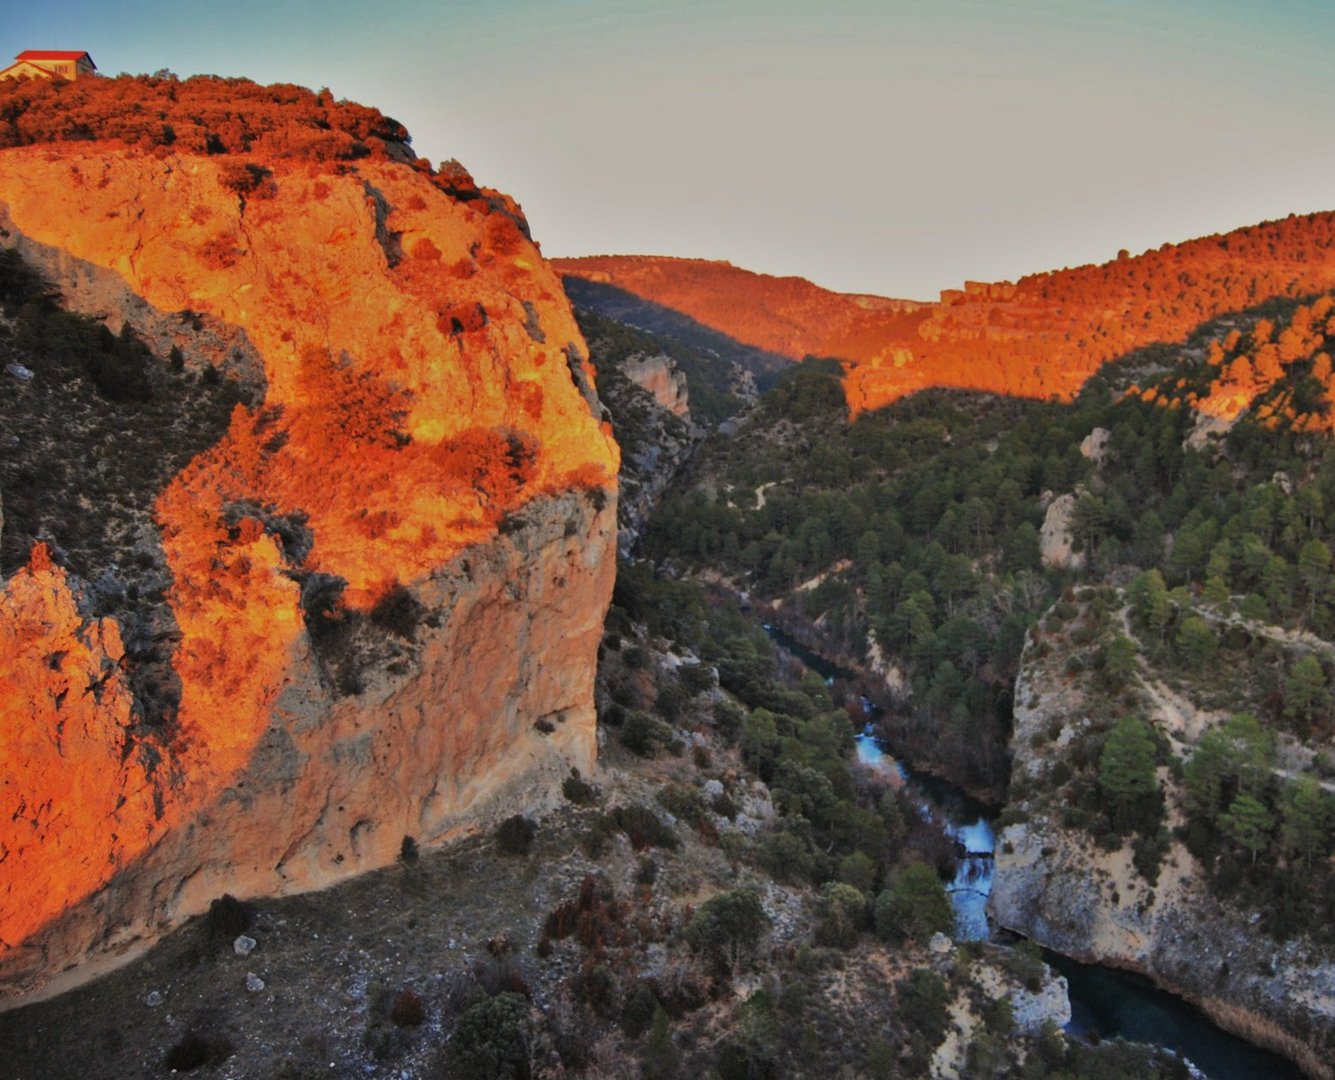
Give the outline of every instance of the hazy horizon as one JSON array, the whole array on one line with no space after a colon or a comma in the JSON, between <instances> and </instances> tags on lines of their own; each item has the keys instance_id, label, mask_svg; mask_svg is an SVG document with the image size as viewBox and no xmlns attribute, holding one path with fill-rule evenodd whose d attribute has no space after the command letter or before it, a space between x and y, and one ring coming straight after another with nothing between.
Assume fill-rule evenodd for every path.
<instances>
[{"instance_id":1,"label":"hazy horizon","mask_svg":"<svg viewBox=\"0 0 1335 1080\"><path fill-rule=\"evenodd\" d=\"M617 4L607 0L512 0L485 5L410 1L373 13L349 0L274 5L242 0L223 8L197 0L133 0L112 10L86 0L52 2L11 13L4 48L88 48L102 71L209 73L308 85L380 108L410 128L416 151L434 161L456 156L478 179L519 199L547 256L642 254L717 259L763 273L801 276L840 291L929 299L967 279L994 280L1092 262L1288 215L1335 208L1327 178L1335 174L1335 76L1322 54L1335 26L1333 6L1309 0L1178 0L1154 5L1146 0L940 0Z\"/></svg>"}]
</instances>

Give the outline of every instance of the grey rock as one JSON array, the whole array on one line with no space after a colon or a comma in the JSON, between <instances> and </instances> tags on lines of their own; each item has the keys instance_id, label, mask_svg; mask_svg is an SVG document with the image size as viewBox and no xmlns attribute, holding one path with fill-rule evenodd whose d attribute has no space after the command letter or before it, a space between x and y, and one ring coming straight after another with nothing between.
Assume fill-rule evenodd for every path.
<instances>
[{"instance_id":1,"label":"grey rock","mask_svg":"<svg viewBox=\"0 0 1335 1080\"><path fill-rule=\"evenodd\" d=\"M254 993L264 991L266 983L259 976L252 972L248 972L246 976L246 981L245 983L247 991Z\"/></svg>"},{"instance_id":2,"label":"grey rock","mask_svg":"<svg viewBox=\"0 0 1335 1080\"><path fill-rule=\"evenodd\" d=\"M233 945L235 954L239 956L247 956L255 949L257 944L256 940L246 935L240 935L235 940Z\"/></svg>"}]
</instances>

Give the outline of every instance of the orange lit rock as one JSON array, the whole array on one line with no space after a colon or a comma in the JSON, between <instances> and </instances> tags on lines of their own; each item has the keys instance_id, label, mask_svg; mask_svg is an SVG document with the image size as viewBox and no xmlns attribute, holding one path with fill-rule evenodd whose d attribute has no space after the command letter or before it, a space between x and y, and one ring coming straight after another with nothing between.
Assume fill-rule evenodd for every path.
<instances>
[{"instance_id":1,"label":"orange lit rock","mask_svg":"<svg viewBox=\"0 0 1335 1080\"><path fill-rule=\"evenodd\" d=\"M1101 364L1149 343L1182 341L1193 328L1223 313L1244 310L1270 297L1300 297L1335 288L1335 213L1322 213L1272 222L1162 248L1103 264L1028 276L1013 284L968 282L964 289L943 291L939 305L885 300L879 308L865 299L828 292L800 279L753 274L724 263L636 256L604 256L556 261L561 272L607 284L676 310L739 341L800 360L809 355L836 357L845 363L845 391L852 413L882 407L908 394L933 387L957 387L1029 397L1070 400ZM1255 356L1272 380L1287 356L1302 355L1307 341L1298 331Z\"/></svg>"},{"instance_id":2,"label":"orange lit rock","mask_svg":"<svg viewBox=\"0 0 1335 1080\"><path fill-rule=\"evenodd\" d=\"M351 164L273 161L263 192L246 199L228 184L227 159L72 143L0 151L0 206L9 242L43 267L73 303L118 325L127 320L160 346L183 341L194 365L212 363L265 389L261 407L236 406L227 436L177 475L155 504L179 638L171 663L182 684L178 716L161 734L126 736L134 724L114 622L80 620L65 574L42 559L6 583L0 605L4 806L0 829L0 986L15 994L67 985L228 891L245 896L313 888L393 860L406 834L428 844L475 825L479 814L541 801L545 787L532 781L594 764L592 690L598 635L614 578L616 445L591 404L593 371L558 280L506 210L472 193L449 196L425 172L378 157ZM315 652L302 608L302 581L343 582L335 619L350 628L337 663ZM397 586L410 588L424 619L404 637L369 615ZM304 515L310 551L290 552L260 516Z\"/></svg>"}]
</instances>

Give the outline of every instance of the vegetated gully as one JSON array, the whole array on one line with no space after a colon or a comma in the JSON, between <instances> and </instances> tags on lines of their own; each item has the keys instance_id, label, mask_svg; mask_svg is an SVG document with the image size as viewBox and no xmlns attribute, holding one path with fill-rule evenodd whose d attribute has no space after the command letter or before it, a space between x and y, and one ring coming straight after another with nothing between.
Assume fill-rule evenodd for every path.
<instances>
[{"instance_id":1,"label":"vegetated gully","mask_svg":"<svg viewBox=\"0 0 1335 1080\"><path fill-rule=\"evenodd\" d=\"M1045 961L1067 979L1073 1015L1067 1031L1082 1038L1121 1038L1163 1046L1189 1060L1209 1080L1272 1080L1303 1076L1292 1063L1218 1028L1196 1007L1155 987L1148 978L1108 967L1080 963L1045 949ZM940 817L947 833L956 840L956 871L947 888L956 912L956 940L987 939L990 935L986 909L993 878L995 812L945 780L916 770L874 734L876 710L865 697L857 700L869 722L856 739L859 760L873 768L892 771L917 794L926 813ZM832 683L838 680L853 686L858 675L821 657L773 625L763 626L779 650Z\"/></svg>"}]
</instances>

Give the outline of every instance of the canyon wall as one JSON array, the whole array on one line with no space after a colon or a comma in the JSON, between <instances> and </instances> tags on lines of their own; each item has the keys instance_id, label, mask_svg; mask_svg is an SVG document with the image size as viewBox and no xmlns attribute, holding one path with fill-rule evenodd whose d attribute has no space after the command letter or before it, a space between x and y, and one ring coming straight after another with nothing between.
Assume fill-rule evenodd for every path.
<instances>
[{"instance_id":1,"label":"canyon wall","mask_svg":"<svg viewBox=\"0 0 1335 1080\"><path fill-rule=\"evenodd\" d=\"M568 769L594 766L593 680L598 640L615 573L617 449L596 400L585 348L555 274L543 262L514 207L380 154L344 161L233 158L83 142L0 151L0 241L40 268L71 305L118 331L127 324L188 378L234 384L237 402L219 438L169 479L133 530L138 545L77 577L43 544L0 588L0 1005L71 985L147 944L224 892L250 896L306 890L394 861L407 837L428 845L542 801ZM93 570L134 585L119 605L87 584ZM149 644L129 651L121 633L131 627ZM80 498L76 476L51 497ZM88 445L89 470L103 448Z\"/></svg>"},{"instance_id":2,"label":"canyon wall","mask_svg":"<svg viewBox=\"0 0 1335 1080\"><path fill-rule=\"evenodd\" d=\"M1015 694L1011 799L1002 820L1010 822L998 834L989 910L996 923L1073 959L1141 972L1166 989L1198 1004L1215 1022L1249 1040L1285 1054L1314 1077L1332 1078L1331 1052L1335 1047L1335 966L1328 948L1298 934L1282 941L1265 933L1244 897L1226 905L1208 888L1203 870L1180 840L1172 837L1153 885L1137 870L1129 842L1110 849L1067 821L1070 796L1052 797L1059 769L1068 771L1098 712L1081 677L1072 678L1065 668L1070 652L1047 636L1047 650L1028 642ZM1175 743L1211 720L1174 693L1146 679L1146 719ZM1170 790L1169 818L1180 825L1182 815ZM1168 769L1160 768L1160 783L1167 785Z\"/></svg>"},{"instance_id":3,"label":"canyon wall","mask_svg":"<svg viewBox=\"0 0 1335 1080\"><path fill-rule=\"evenodd\" d=\"M1104 363L1156 342L1182 342L1202 323L1227 313L1247 310L1275 297L1297 299L1335 288L1335 213L1320 213L1265 223L1086 266L1029 275L1014 283L966 282L964 289L944 291L938 304L829 292L799 278L777 278L714 262L644 256L604 256L556 261L562 274L613 287L680 312L743 343L764 348L798 361L810 355L836 358L843 363L846 396L852 413L880 408L917 391L943 386L1042 399L1071 400ZM1251 381L1250 367L1240 379Z\"/></svg>"}]
</instances>

